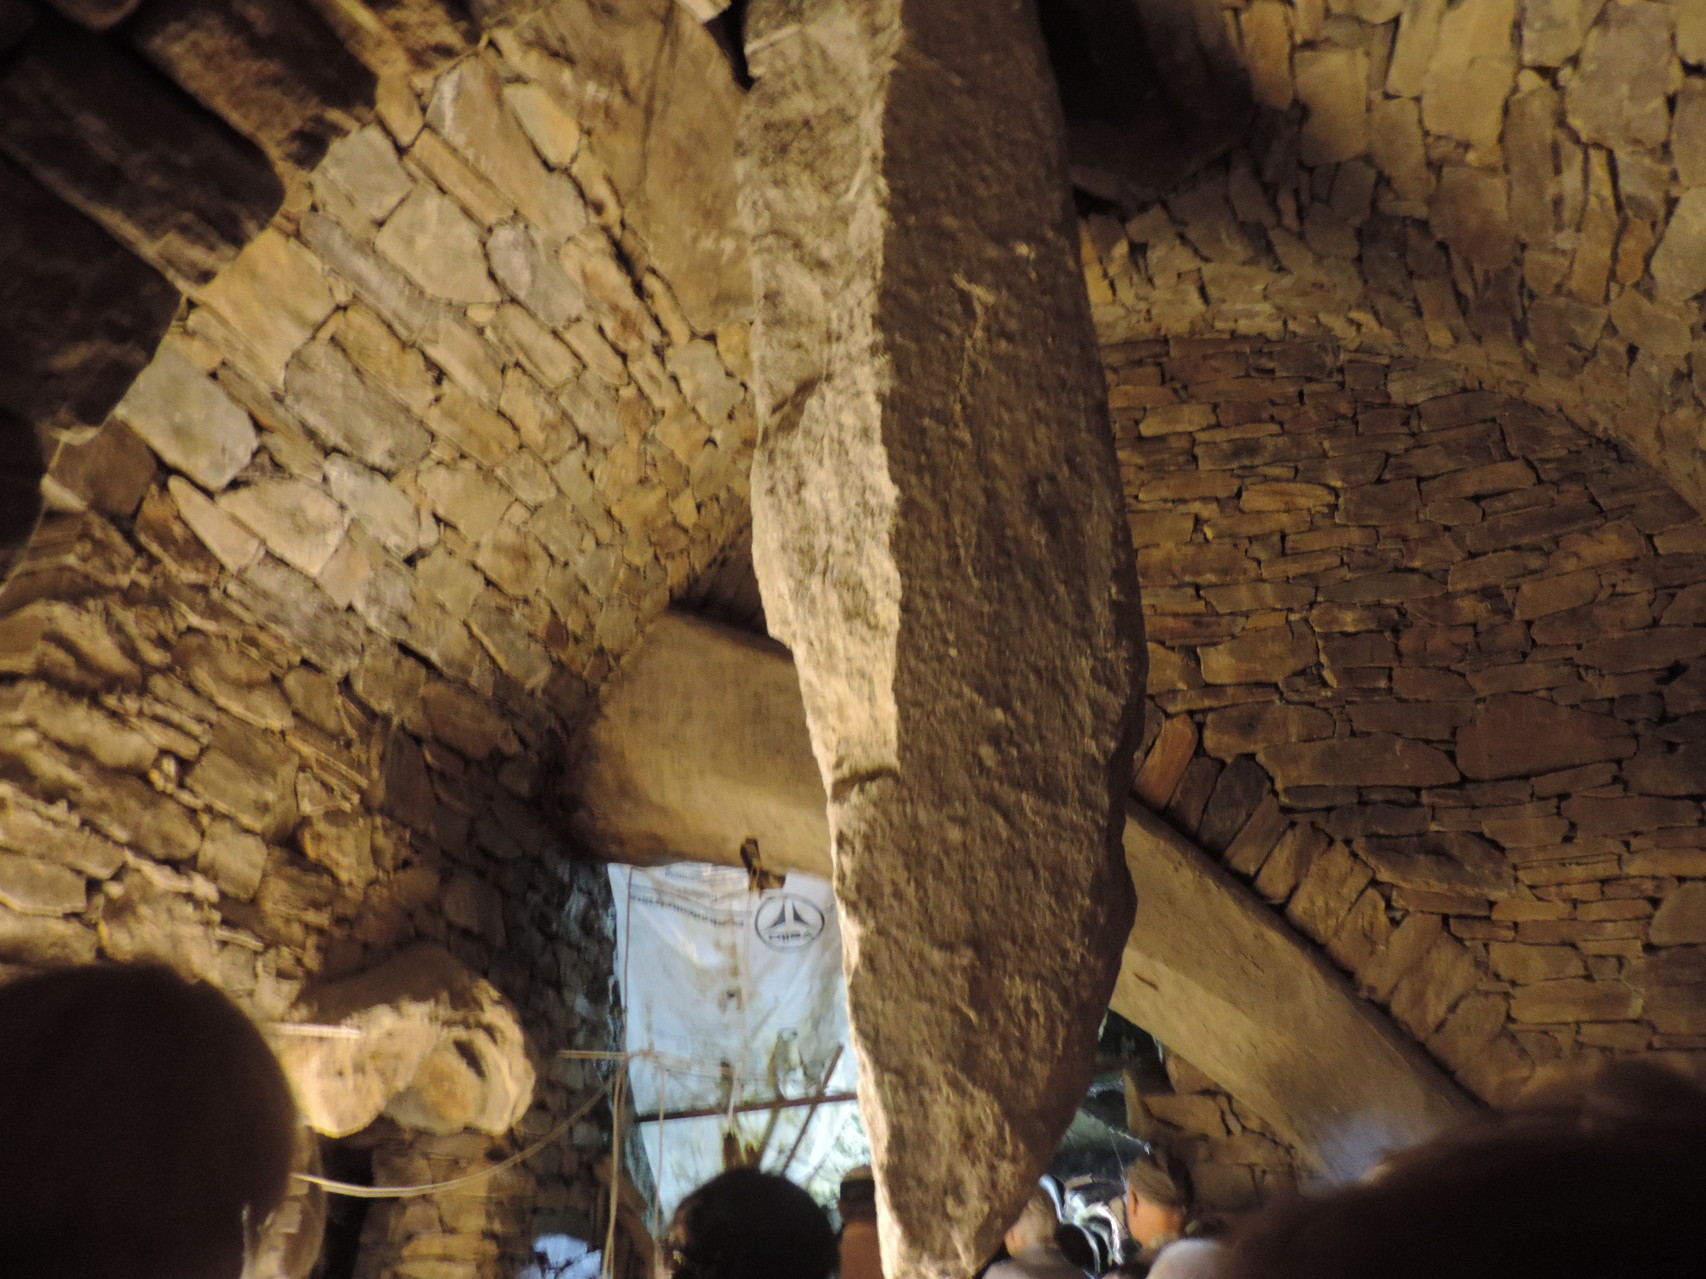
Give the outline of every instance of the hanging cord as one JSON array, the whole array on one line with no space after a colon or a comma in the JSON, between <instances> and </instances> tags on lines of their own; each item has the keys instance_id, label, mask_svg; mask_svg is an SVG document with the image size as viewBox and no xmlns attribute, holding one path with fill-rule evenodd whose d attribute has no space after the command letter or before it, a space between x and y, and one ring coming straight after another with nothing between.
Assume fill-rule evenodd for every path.
<instances>
[{"instance_id":1,"label":"hanging cord","mask_svg":"<svg viewBox=\"0 0 1706 1279\"><path fill-rule=\"evenodd\" d=\"M625 1061L616 1076L612 1096L612 1139L610 1161L609 1210L606 1236L600 1274L606 1279L613 1279L615 1272L615 1258L614 1254L621 1185L621 1155L622 1121L626 1100L627 1065Z\"/></svg>"},{"instance_id":2,"label":"hanging cord","mask_svg":"<svg viewBox=\"0 0 1706 1279\"><path fill-rule=\"evenodd\" d=\"M662 1240L663 1224L661 1218L661 1181L663 1176L665 1120L666 1109L665 1094L669 1071L665 1068L659 1070L658 1080L657 1133L657 1153L652 1179L651 1211L652 1233L654 1240Z\"/></svg>"},{"instance_id":3,"label":"hanging cord","mask_svg":"<svg viewBox=\"0 0 1706 1279\"><path fill-rule=\"evenodd\" d=\"M800 1128L778 1172L785 1175L790 1168L803 1143L808 1130L824 1098L828 1096L829 1083L843 1055L844 1046L838 1044L818 1083L817 1093L801 1124Z\"/></svg>"},{"instance_id":4,"label":"hanging cord","mask_svg":"<svg viewBox=\"0 0 1706 1279\"><path fill-rule=\"evenodd\" d=\"M481 1182L527 1160L561 1137L573 1125L588 1114L612 1089L606 1084L587 1101L531 1145L500 1162L445 1181L408 1186L365 1186L305 1173L293 1173L295 1180L320 1187L332 1193L354 1198L376 1199L421 1197ZM617 1093L626 1075L625 1063L616 1074Z\"/></svg>"}]
</instances>

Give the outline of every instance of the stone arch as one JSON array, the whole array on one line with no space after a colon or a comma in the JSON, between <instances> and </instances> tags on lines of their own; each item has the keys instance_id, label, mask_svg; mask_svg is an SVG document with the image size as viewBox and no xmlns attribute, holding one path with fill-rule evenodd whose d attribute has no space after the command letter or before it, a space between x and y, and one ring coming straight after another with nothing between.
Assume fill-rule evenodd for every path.
<instances>
[{"instance_id":1,"label":"stone arch","mask_svg":"<svg viewBox=\"0 0 1706 1279\"><path fill-rule=\"evenodd\" d=\"M1550 6L1475 0L1459 5L1376 3L1334 7L1253 0L1201 25L1203 46L1239 64L1260 111L1226 157L1117 222L1092 218L1091 241L1109 269L1091 287L1104 306L1104 334L1176 337L1194 333L1330 334L1347 346L1442 361L1460 369L1470 386L1512 394L1628 445L1698 504L1702 494L1693 365L1700 320L1695 266L1700 170L1703 39L1693 12L1669 4ZM1641 84L1626 104L1621 85Z\"/></svg>"},{"instance_id":2,"label":"stone arch","mask_svg":"<svg viewBox=\"0 0 1706 1279\"><path fill-rule=\"evenodd\" d=\"M1695 351L1701 330L1693 262L1700 42L1694 16L1671 6L1317 5L1257 1L1217 13L1198 40L1232 54L1260 109L1240 139L1166 191L1084 219L1085 258L1127 475L1158 707L1138 792L1265 892L1472 1090L1499 1099L1550 1063L1617 1052L1658 1052L1693 1070L1692 997L1674 927L1689 908L1700 812L1664 771L1688 770L1700 481ZM1485 743L1539 725L1600 758L1556 771L1591 794L1523 795L1496 831L1464 830L1465 810L1407 830L1340 830L1310 794L1263 796L1295 761L1373 766L1362 735L1390 731L1385 765L1439 769L1439 784L1398 778L1381 809L1461 788L1483 806L1532 783L1540 757L1487 774ZM1438 637L1463 628L1525 655L1538 643L1583 674L1581 691L1487 652L1468 689L1418 674L1450 668ZM1587 831L1572 820L1604 800L1612 808L1664 810L1653 833ZM1422 467L1356 474L1384 434L1433 451ZM1259 649L1277 709L1258 712L1226 678ZM1438 577L1439 596L1384 599L1372 578ZM1606 95L1630 76L1643 80L1635 111L1608 112ZM1355 592L1363 578L1368 598L1303 599L1294 586ZM1629 636L1591 635L1622 607ZM1375 509L1416 483L1416 507ZM1505 468L1519 487L1476 492ZM1654 659L1613 656L1619 645L1653 648ZM1298 695L1309 680L1328 690L1324 704ZM1540 494L1565 494L1556 505L1521 513ZM1500 879L1498 904L1469 880ZM1322 744L1280 745L1319 730Z\"/></svg>"},{"instance_id":3,"label":"stone arch","mask_svg":"<svg viewBox=\"0 0 1706 1279\"><path fill-rule=\"evenodd\" d=\"M434 942L503 989L544 1061L533 1107L509 1137L454 1133L385 1148L380 1180L428 1181L501 1156L597 1088L597 1071L547 1057L556 1047L605 1047L613 1022L606 887L559 827L561 741L655 613L709 564L744 517L744 459L751 445L740 301L721 258L677 298L669 277L733 224L714 150L681 140L734 101L721 54L693 22L663 0L599 14L614 82L568 64L565 40L588 31L570 3L495 17L476 51L473 26L433 27L438 5L388 6L390 19L420 18L418 49L384 33L379 51L348 37L377 74L376 108L289 180L286 204L181 306L167 285L155 333L124 348L126 372L48 468L49 513L0 596L0 670L8 677L0 728L0 964L157 957L217 982L263 1023L311 1016L302 991L371 967L411 942ZM591 1237L603 1138L596 1114L564 1149L477 1192L374 1210L363 1265L379 1270L403 1257L497 1275L519 1267L538 1228ZM692 162L717 179L687 213L702 236L662 243L656 222L640 226L641 174L690 189ZM676 69L702 87L699 99L643 120L671 156L635 157L650 72ZM636 71L617 56L632 42L653 50L668 34L669 58Z\"/></svg>"}]
</instances>

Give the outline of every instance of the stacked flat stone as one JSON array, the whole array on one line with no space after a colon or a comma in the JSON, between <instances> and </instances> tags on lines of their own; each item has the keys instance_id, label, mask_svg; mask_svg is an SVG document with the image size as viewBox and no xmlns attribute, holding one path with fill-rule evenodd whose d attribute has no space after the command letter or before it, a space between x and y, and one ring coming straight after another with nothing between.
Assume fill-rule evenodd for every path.
<instances>
[{"instance_id":1,"label":"stacked flat stone","mask_svg":"<svg viewBox=\"0 0 1706 1279\"><path fill-rule=\"evenodd\" d=\"M1151 720L1136 793L1248 880L1470 1089L1491 1100L1509 1096L1541 1067L1639 1050L1699 1071L1706 1046L1706 985L1700 984L1706 842L1699 782L1706 721L1706 522L1643 462L1518 399L1468 388L1447 362L1346 352L1332 341L1185 338L1105 346L1151 649Z\"/></svg>"},{"instance_id":2,"label":"stacked flat stone","mask_svg":"<svg viewBox=\"0 0 1706 1279\"><path fill-rule=\"evenodd\" d=\"M375 121L334 143L273 222L191 300L103 430L59 450L45 486L52 513L0 597L0 667L10 678L0 719L0 964L157 958L216 982L262 1021L290 1020L305 982L360 971L413 938L439 942L514 1001L535 1045L607 1047L613 1035L608 889L559 834L552 763L602 677L743 522L752 417L745 389L744 263L732 202L732 80L712 41L667 1L602 24L566 0L425 75L383 77ZM587 1123L571 1145L452 1200L374 1209L363 1274L514 1274L542 1230L588 1236L599 1187L594 1156L607 1138ZM598 1082L577 1066L542 1074L535 1105L510 1140L535 1137ZM625 74L622 51L668 44L666 63L698 96L665 110ZM427 1181L493 1149L486 1139L434 1138L441 1159L417 1168L406 1144L379 1161L378 1176Z\"/></svg>"},{"instance_id":3,"label":"stacked flat stone","mask_svg":"<svg viewBox=\"0 0 1706 1279\"><path fill-rule=\"evenodd\" d=\"M1700 451L1701 311L1706 269L1706 23L1692 3L1471 0L1449 7L1441 0L1253 0L1205 7L1200 30L1226 32L1226 53L1244 66L1258 111L1245 144L1127 223L1090 222L1091 291L1106 331L1132 337L1221 332L1334 336L1348 347L1446 360L1474 387L1509 392L1631 447L1697 503L1706 495L1706 466Z\"/></svg>"}]
</instances>

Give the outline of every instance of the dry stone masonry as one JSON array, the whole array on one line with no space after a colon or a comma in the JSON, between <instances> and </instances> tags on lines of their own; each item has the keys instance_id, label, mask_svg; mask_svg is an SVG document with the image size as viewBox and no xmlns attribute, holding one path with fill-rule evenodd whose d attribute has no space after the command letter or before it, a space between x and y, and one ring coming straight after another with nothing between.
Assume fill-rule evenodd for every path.
<instances>
[{"instance_id":1,"label":"dry stone masonry","mask_svg":"<svg viewBox=\"0 0 1706 1279\"><path fill-rule=\"evenodd\" d=\"M911 859L841 858L849 913L887 921L907 976L854 979L855 1015L875 1027L946 954L961 985L908 1006L919 1038L890 1041L877 1109L901 1116L926 1059L962 1066L950 1157L1016 1125L1011 1096L1068 1098L1079 1076L988 1086L955 1048L1026 1035L949 1013L996 1007L987 934L940 884L963 875L964 847L893 836L878 795L953 812L986 759L918 768L931 735L1005 759L1065 733L1098 746L1056 789L1106 813L1128 627L1085 587L1116 579L1112 502L1067 485L1100 467L1084 348L1034 349L1044 322L1083 320L1060 259L1056 144L1029 34L1007 33L973 6L914 5L904 46L885 6L750 6L762 378L750 377L752 285L733 158L743 91L699 21L715 0L585 0L312 4L284 25L271 1L55 0L2 33L0 191L13 235L0 248L0 407L8 548L48 509L0 599L0 965L158 957L217 982L264 1022L300 1020L325 990L429 943L501 991L537 1055L535 1099L506 1136L381 1119L360 1133L379 1181L424 1182L500 1159L594 1087L595 1072L538 1055L612 1034L605 890L564 843L563 746L609 675L745 524L757 381L769 420L759 544L772 620L796 650L843 851L875 838ZM1168 150L1160 199L1116 173L1078 229L1149 626L1151 716L1132 783L1136 797L1245 884L1472 1094L1499 1101L1551 1067L1639 1051L1697 1072L1706 1046L1706 555L1701 296L1706 290L1706 24L1697 5L1650 0L1239 0L1135 7L1167 75L1244 75L1184 145ZM609 1182L598 1121L490 1185L371 1211L358 1273L424 1279L513 1273L538 1229L584 1230ZM1135 1104L1229 1206L1311 1169L1312 1154L1222 1071L1215 1085L1174 1058L1173 1089ZM1010 792L1003 822L963 830L1057 891L987 887L1053 938L1118 932L1107 864L1025 853L1048 806ZM1032 1167L1021 1157L928 1202L955 1205L955 1239L903 1221L906 1256L969 1265ZM1050 1026L1092 1015L1112 945L1090 942L1020 991L1089 973ZM947 92L912 57L998 47L963 64L965 91L998 80L999 110ZM802 546L857 541L857 578L799 572ZM865 432L815 452L815 416L832 407ZM1045 643L996 641L1004 626L1077 619ZM944 166L939 139L954 133L988 168ZM851 224L811 222L827 194L846 194ZM1027 718L1042 685L1076 723ZM805 809L775 815L778 830L817 830ZM796 90L815 128L794 136ZM1019 429L979 452L994 420Z\"/></svg>"},{"instance_id":2,"label":"dry stone masonry","mask_svg":"<svg viewBox=\"0 0 1706 1279\"><path fill-rule=\"evenodd\" d=\"M1139 796L1248 880L1475 1093L1497 1101L1549 1064L1643 1050L1697 1070L1703 987L1689 975L1700 942L1695 881L1704 873L1699 743L1706 525L1648 466L1521 400L1466 388L1450 365L1343 352L1336 343L1205 337L1107 346L1112 398L1145 401L1116 411L1152 650L1150 742L1135 781Z\"/></svg>"},{"instance_id":3,"label":"dry stone masonry","mask_svg":"<svg viewBox=\"0 0 1706 1279\"><path fill-rule=\"evenodd\" d=\"M0 599L0 962L157 958L216 982L265 1023L318 1018L328 990L416 943L438 946L520 1014L445 1035L366 1132L379 1180L424 1181L509 1153L598 1086L597 1073L549 1054L612 1042L611 941L603 877L564 843L554 764L592 689L741 522L752 417L744 388L746 330L726 260L735 224L726 161L682 146L682 112L653 111L652 132L675 148L657 167L691 193L695 163L718 178L696 202L697 231L665 247L687 264L702 241L722 253L694 283L691 321L659 271L610 162L644 169L642 84L601 79L590 55L671 42L671 56L708 86L728 70L710 38L665 2L589 12L565 0L431 71L385 78L374 119L331 144L267 226L181 308L157 353L100 431L59 453L44 485L51 511ZM358 1274L513 1274L541 1229L587 1237L610 1178L596 1114L564 1143L473 1193L372 1209ZM486 1091L461 1074L471 1054L486 1067ZM715 127L702 95L694 128Z\"/></svg>"},{"instance_id":4,"label":"dry stone masonry","mask_svg":"<svg viewBox=\"0 0 1706 1279\"><path fill-rule=\"evenodd\" d=\"M1449 8L1432 0L1249 0L1203 11L1204 30L1224 29L1260 109L1243 142L1157 203L1089 223L1090 285L1105 333L1137 337L1214 333L1331 335L1348 347L1437 359L1460 371L1468 387L1511 393L1632 448L1697 503L1706 495L1706 470L1699 431L1701 249L1705 246L1706 42L1693 4L1472 0Z\"/></svg>"}]
</instances>

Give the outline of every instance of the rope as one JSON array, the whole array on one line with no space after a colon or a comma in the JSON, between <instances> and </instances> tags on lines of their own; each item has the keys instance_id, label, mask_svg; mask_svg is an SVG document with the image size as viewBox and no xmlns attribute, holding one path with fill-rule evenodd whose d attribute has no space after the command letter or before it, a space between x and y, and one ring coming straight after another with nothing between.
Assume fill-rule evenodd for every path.
<instances>
[{"instance_id":1,"label":"rope","mask_svg":"<svg viewBox=\"0 0 1706 1279\"><path fill-rule=\"evenodd\" d=\"M610 1160L609 1211L604 1250L601 1265L601 1277L612 1279L615 1273L615 1244L621 1183L621 1138L627 1076L626 1061L616 1077L612 1101L612 1139Z\"/></svg>"}]
</instances>

